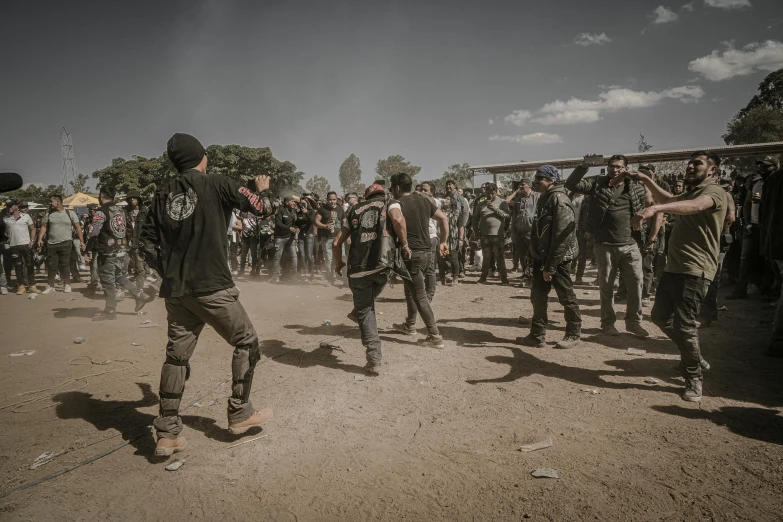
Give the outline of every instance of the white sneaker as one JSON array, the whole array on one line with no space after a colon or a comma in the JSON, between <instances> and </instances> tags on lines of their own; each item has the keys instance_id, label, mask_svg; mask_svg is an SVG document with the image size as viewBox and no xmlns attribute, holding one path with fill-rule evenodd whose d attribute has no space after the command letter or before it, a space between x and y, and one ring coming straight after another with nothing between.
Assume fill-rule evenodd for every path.
<instances>
[{"instance_id":1,"label":"white sneaker","mask_svg":"<svg viewBox=\"0 0 783 522\"><path fill-rule=\"evenodd\" d=\"M70 284L66 284L65 286L64 284L64 288L63 292L66 293L71 293L72 291L71 286Z\"/></svg>"},{"instance_id":2,"label":"white sneaker","mask_svg":"<svg viewBox=\"0 0 783 522\"><path fill-rule=\"evenodd\" d=\"M4 287L0 287L0 295L6 295L8 294L8 290L7 287L3 286Z\"/></svg>"},{"instance_id":3,"label":"white sneaker","mask_svg":"<svg viewBox=\"0 0 783 522\"><path fill-rule=\"evenodd\" d=\"M59 274L56 274L56 278L55 276L56 281L60 281L60 279L61 279Z\"/></svg>"},{"instance_id":4,"label":"white sneaker","mask_svg":"<svg viewBox=\"0 0 783 522\"><path fill-rule=\"evenodd\" d=\"M42 295L45 295L56 292L55 291L55 287L53 286L47 286L47 288L42 291Z\"/></svg>"}]
</instances>

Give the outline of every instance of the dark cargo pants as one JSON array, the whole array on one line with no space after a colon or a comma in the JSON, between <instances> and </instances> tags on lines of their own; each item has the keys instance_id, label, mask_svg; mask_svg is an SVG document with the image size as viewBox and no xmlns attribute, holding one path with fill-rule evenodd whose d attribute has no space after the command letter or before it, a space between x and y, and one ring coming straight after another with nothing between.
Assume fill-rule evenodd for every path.
<instances>
[{"instance_id":1,"label":"dark cargo pants","mask_svg":"<svg viewBox=\"0 0 783 522\"><path fill-rule=\"evenodd\" d=\"M124 271L124 256L99 255L97 258L97 269L100 280L105 296L105 310L111 313L115 313L117 304L116 289L116 283L121 284L130 293L137 298L141 295L141 290L128 279Z\"/></svg>"},{"instance_id":2,"label":"dark cargo pants","mask_svg":"<svg viewBox=\"0 0 783 522\"><path fill-rule=\"evenodd\" d=\"M680 351L684 378L702 378L701 355L696 320L699 315L702 304L710 283L708 279L692 275L664 272L657 289L655 302L651 312L651 320L676 344Z\"/></svg>"},{"instance_id":3,"label":"dark cargo pants","mask_svg":"<svg viewBox=\"0 0 783 522\"><path fill-rule=\"evenodd\" d=\"M561 263L552 275L552 280L548 282L543 279L542 262L539 260L533 260L533 271L530 298L533 309L533 314L531 330L531 334L541 340L545 338L548 322L548 298L550 291L554 288L560 304L564 307L564 317L566 321L565 335L579 337L581 333L581 316L578 301L574 291L569 269L570 261Z\"/></svg>"},{"instance_id":4,"label":"dark cargo pants","mask_svg":"<svg viewBox=\"0 0 783 522\"><path fill-rule=\"evenodd\" d=\"M189 360L193 353L203 327L208 324L234 348L232 366L232 395L228 403L228 421L229 425L243 422L252 416L254 410L249 398L255 367L261 355L257 334L245 310L238 299L240 291L235 287L208 294L190 295L166 299L169 340L166 347L166 360L163 365L160 383L160 413L153 423L159 438L176 438L182 429L182 421L178 414L185 383L190 374Z\"/></svg>"}]
</instances>

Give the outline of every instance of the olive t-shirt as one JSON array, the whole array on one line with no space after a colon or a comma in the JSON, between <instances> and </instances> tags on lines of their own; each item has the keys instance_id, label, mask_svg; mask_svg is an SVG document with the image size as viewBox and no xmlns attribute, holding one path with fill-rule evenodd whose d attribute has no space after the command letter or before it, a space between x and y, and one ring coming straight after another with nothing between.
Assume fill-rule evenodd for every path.
<instances>
[{"instance_id":1,"label":"olive t-shirt","mask_svg":"<svg viewBox=\"0 0 783 522\"><path fill-rule=\"evenodd\" d=\"M707 279L711 281L716 275L720 250L720 239L727 210L725 191L711 178L706 180L691 190L680 195L678 201L693 200L704 195L711 197L715 206L693 215L677 215L669 241L668 258L665 271L673 273L693 275Z\"/></svg>"}]
</instances>

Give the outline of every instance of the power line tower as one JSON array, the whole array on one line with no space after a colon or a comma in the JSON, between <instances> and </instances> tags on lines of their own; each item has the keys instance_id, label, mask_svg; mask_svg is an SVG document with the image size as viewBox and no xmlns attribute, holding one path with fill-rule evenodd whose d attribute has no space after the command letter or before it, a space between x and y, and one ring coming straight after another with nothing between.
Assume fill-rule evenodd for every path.
<instances>
[{"instance_id":1,"label":"power line tower","mask_svg":"<svg viewBox=\"0 0 783 522\"><path fill-rule=\"evenodd\" d=\"M67 127L62 127L60 135L61 148L63 161L61 186L65 196L70 194L71 188L71 182L76 182L78 172L76 165L74 156L72 139Z\"/></svg>"}]
</instances>

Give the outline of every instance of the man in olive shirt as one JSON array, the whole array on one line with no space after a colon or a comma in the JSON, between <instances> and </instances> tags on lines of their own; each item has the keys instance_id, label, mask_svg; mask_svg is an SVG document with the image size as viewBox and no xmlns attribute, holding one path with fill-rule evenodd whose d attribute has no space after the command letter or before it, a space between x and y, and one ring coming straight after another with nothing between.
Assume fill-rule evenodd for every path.
<instances>
[{"instance_id":1,"label":"man in olive shirt","mask_svg":"<svg viewBox=\"0 0 783 522\"><path fill-rule=\"evenodd\" d=\"M724 192L714 178L721 161L719 156L712 152L695 152L687 165L684 183L690 189L678 196L674 196L663 190L651 178L640 172L630 172L628 176L642 181L653 197L655 204L640 211L634 216L633 225L635 229L640 228L642 221L661 213L677 216L670 238L670 248L666 267L658 286L651 318L678 347L681 353L681 370L686 382L686 388L682 395L683 400L697 402L702 398L702 364L696 320L711 281L716 275L720 250L720 238L727 210Z\"/></svg>"}]
</instances>

